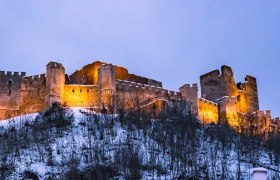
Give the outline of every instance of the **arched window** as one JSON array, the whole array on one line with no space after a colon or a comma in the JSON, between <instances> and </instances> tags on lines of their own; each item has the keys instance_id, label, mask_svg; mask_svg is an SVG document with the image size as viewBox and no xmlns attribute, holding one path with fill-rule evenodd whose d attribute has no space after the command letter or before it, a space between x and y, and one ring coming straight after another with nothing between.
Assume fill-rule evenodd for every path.
<instances>
[{"instance_id":1,"label":"arched window","mask_svg":"<svg viewBox=\"0 0 280 180\"><path fill-rule=\"evenodd\" d=\"M11 90L8 90L8 95L11 95Z\"/></svg>"}]
</instances>

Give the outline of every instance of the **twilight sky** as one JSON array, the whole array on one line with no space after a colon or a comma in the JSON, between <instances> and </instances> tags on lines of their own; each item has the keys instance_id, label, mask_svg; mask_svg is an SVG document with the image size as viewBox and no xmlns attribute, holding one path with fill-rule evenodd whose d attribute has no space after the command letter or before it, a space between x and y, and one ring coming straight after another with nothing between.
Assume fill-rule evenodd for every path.
<instances>
[{"instance_id":1,"label":"twilight sky","mask_svg":"<svg viewBox=\"0 0 280 180\"><path fill-rule=\"evenodd\" d=\"M30 75L45 73L45 66L50 60L62 62L68 74L96 60L105 61L128 68L130 72L162 81L165 88L176 90L185 83L199 83L199 76L212 70L216 69L225 64L233 68L236 82L242 81L247 73L258 78L260 109L271 109L273 117L280 116L280 100L279 96L280 88L280 0L213 0L209 1L197 0L66 0L26 0L22 1L0 0L0 70L25 71Z\"/></svg>"}]
</instances>

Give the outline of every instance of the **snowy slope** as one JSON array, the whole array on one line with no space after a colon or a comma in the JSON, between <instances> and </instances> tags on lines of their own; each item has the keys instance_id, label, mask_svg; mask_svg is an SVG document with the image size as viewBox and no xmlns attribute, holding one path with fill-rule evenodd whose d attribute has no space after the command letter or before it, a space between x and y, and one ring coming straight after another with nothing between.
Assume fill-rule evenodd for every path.
<instances>
[{"instance_id":1,"label":"snowy slope","mask_svg":"<svg viewBox=\"0 0 280 180\"><path fill-rule=\"evenodd\" d=\"M120 179L125 179L131 172L141 168L140 175L141 179L169 179L181 177L182 174L190 176L195 174L200 174L201 179L205 179L207 173L212 178L219 179L223 176L232 179L237 179L236 175L240 168L240 174L243 179L250 179L250 169L254 167L251 162L246 162L247 157L243 157L241 162L234 145L231 149L223 149L218 141L203 137L203 131L198 130L196 137L197 145L195 149L191 146L182 148L186 151L186 157L174 157L175 149L168 147L163 147L163 144L152 138L147 135L153 131L151 127L149 132L125 125L119 121L116 115L112 115L104 116L99 114L91 113L79 108L72 109L74 116L74 122L69 128L62 130L53 127L49 130L45 130L41 135L40 131L30 130L30 124L34 123L35 117L39 114L33 114L17 117L13 119L0 122L0 128L2 133L15 127L16 134L23 134L33 138L32 142L1 154L2 159L7 155L7 159L4 164L13 164L14 168L4 177L8 179L21 179L26 171L35 173L41 179L46 179L50 177L60 179L68 179L65 175L69 170L77 168L81 171L93 165L111 166L117 169L124 167L121 171L114 176ZM256 162L276 170L280 167L276 165L271 165L269 153L259 150L254 154L260 156ZM126 165L123 161L118 159L126 159L134 163ZM135 161L131 158L126 157L134 154L137 157ZM277 172L273 172L270 176L279 177ZM142 166L136 166L133 170L133 165L138 163ZM223 168L226 168L226 175L223 175ZM5 152L5 147L1 149Z\"/></svg>"}]
</instances>

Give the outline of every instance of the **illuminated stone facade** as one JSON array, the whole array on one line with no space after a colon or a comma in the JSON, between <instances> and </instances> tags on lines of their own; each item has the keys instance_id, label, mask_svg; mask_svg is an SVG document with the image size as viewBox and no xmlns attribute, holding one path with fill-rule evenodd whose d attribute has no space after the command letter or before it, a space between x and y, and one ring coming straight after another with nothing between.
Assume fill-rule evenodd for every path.
<instances>
[{"instance_id":1,"label":"illuminated stone facade","mask_svg":"<svg viewBox=\"0 0 280 180\"><path fill-rule=\"evenodd\" d=\"M259 110L257 83L255 78L247 75L244 83L236 83L231 68L227 66L222 66L221 71L215 70L200 77L201 91L201 98L198 98L198 84L186 84L179 88L179 92L170 91L163 88L161 82L132 74L125 68L98 61L88 65L68 76L62 64L55 62L48 63L46 67L46 74L34 76L26 76L26 73L0 72L0 119L5 119L24 114L43 111L55 102L59 102L70 107L77 107L90 108L99 111L105 110L109 113L117 113L122 110L126 112L142 109L151 110L157 113L164 111L169 107L178 109L186 114L192 114L197 115L203 124L218 123L227 122L234 127L241 123L242 116L250 114L261 121L265 121L266 126L278 123L277 119L271 120L270 111L263 112Z\"/></svg>"}]
</instances>

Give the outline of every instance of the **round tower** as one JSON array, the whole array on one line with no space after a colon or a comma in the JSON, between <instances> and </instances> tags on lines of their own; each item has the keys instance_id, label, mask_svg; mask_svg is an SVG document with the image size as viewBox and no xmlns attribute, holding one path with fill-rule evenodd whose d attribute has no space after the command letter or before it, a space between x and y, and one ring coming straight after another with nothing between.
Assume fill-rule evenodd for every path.
<instances>
[{"instance_id":1,"label":"round tower","mask_svg":"<svg viewBox=\"0 0 280 180\"><path fill-rule=\"evenodd\" d=\"M50 107L54 102L57 102L62 103L62 99L64 91L65 79L65 70L62 64L61 63L53 62L49 62L46 66L46 99L45 97L46 108Z\"/></svg>"},{"instance_id":2,"label":"round tower","mask_svg":"<svg viewBox=\"0 0 280 180\"><path fill-rule=\"evenodd\" d=\"M103 64L102 64L98 70L98 96L100 104L99 106L101 109L106 108L107 112L110 112L115 111L114 108L115 103L116 87L116 78L115 69L114 65L110 64L107 65Z\"/></svg>"}]
</instances>

